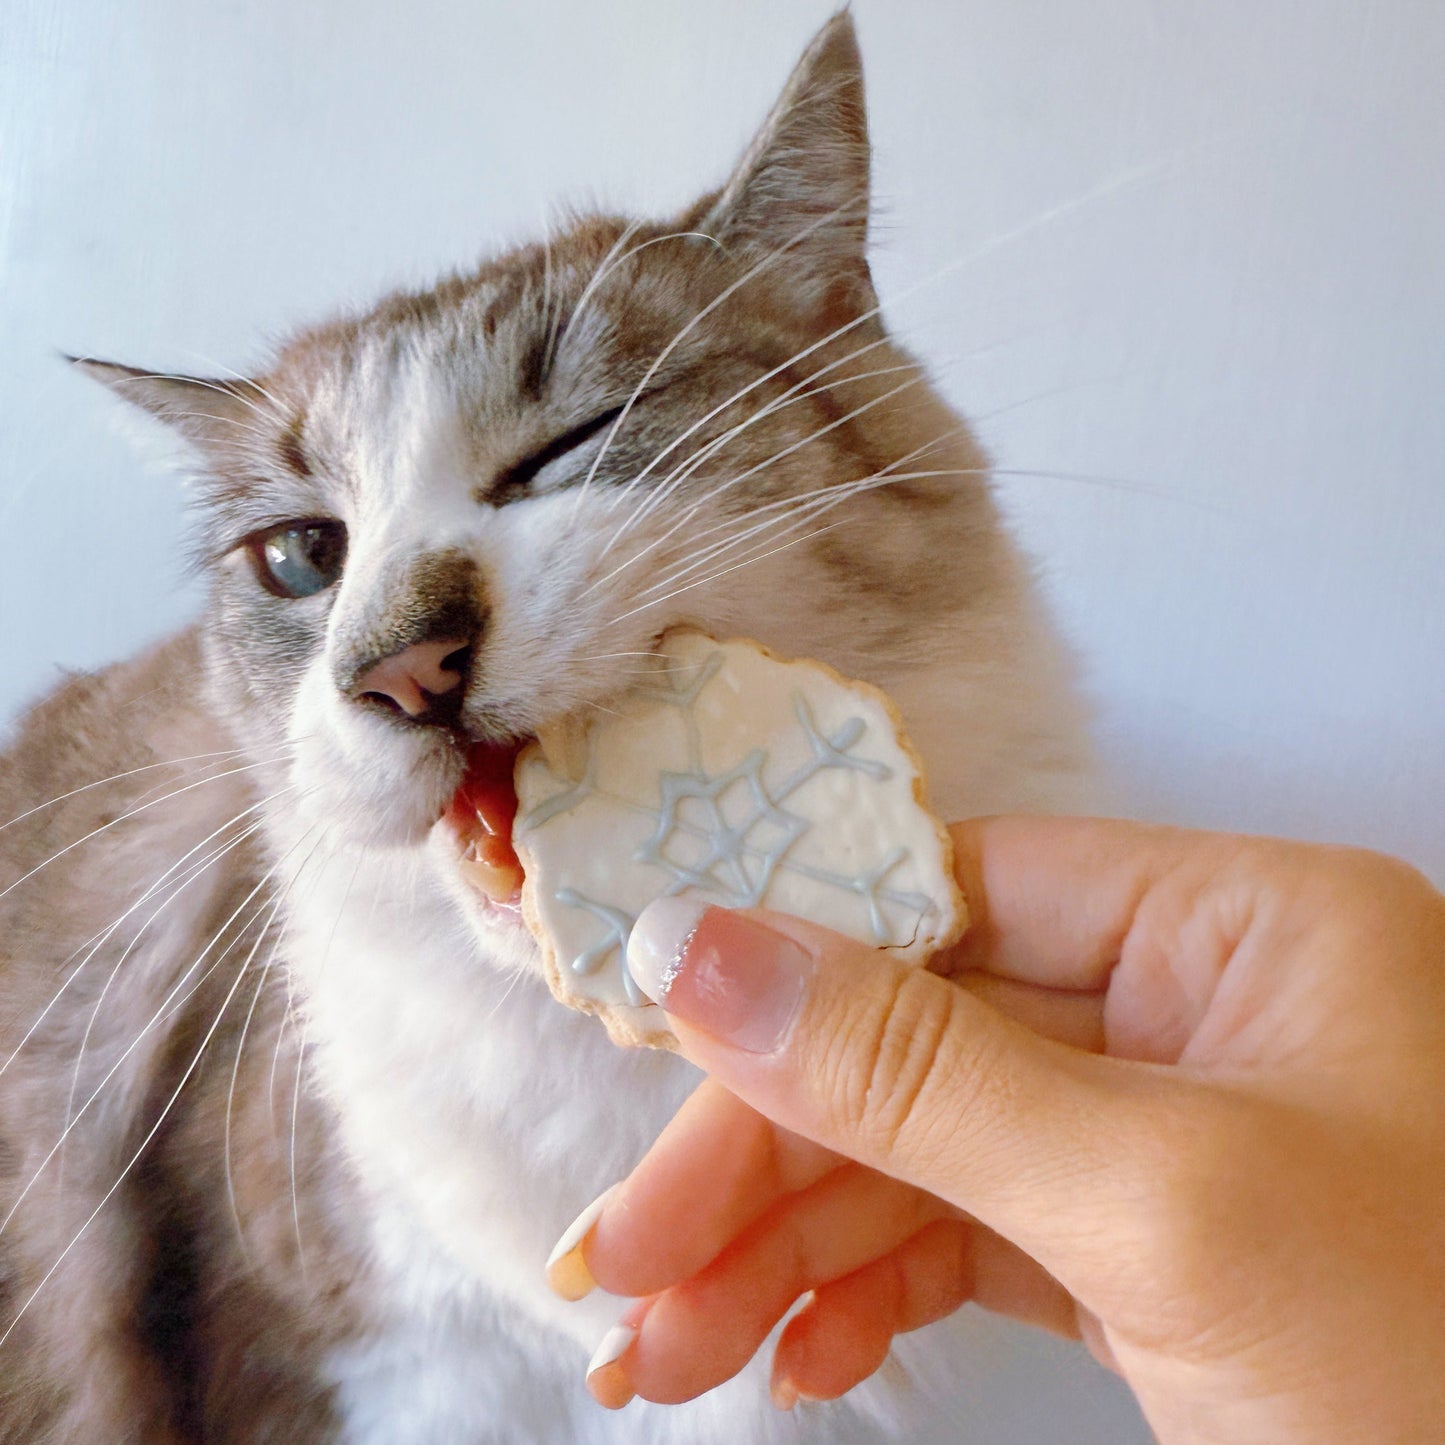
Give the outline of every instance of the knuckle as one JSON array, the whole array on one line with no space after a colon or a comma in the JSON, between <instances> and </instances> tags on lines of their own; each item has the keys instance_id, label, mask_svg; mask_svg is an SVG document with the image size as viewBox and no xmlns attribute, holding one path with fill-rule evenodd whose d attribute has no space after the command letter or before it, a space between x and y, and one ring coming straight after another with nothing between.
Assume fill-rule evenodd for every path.
<instances>
[{"instance_id":1,"label":"knuckle","mask_svg":"<svg viewBox=\"0 0 1445 1445\"><path fill-rule=\"evenodd\" d=\"M833 1041L830 1097L836 1101L839 1127L874 1157L888 1157L905 1148L911 1156L930 1155L949 1133L951 1124L967 1106L978 1067L965 1067L956 1046L957 1016L964 997L959 990L916 969L894 976L875 1005L857 1011Z\"/></svg>"}]
</instances>

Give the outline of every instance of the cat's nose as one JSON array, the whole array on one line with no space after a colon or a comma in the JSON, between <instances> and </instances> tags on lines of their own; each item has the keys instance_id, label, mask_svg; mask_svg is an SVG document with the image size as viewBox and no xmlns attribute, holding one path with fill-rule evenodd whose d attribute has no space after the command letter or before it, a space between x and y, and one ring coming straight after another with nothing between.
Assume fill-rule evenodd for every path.
<instances>
[{"instance_id":1,"label":"cat's nose","mask_svg":"<svg viewBox=\"0 0 1445 1445\"><path fill-rule=\"evenodd\" d=\"M348 690L353 699L399 709L407 718L418 721L443 721L438 712L459 712L459 707L438 709L437 700L460 689L464 681L471 644L467 638L444 638L415 643L370 665L357 677Z\"/></svg>"}]
</instances>

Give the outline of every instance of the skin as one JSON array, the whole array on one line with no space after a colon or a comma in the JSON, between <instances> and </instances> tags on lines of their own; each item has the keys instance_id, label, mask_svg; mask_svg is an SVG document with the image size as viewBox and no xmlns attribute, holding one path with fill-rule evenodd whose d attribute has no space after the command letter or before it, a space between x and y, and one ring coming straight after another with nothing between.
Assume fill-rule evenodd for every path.
<instances>
[{"instance_id":1,"label":"skin","mask_svg":"<svg viewBox=\"0 0 1445 1445\"><path fill-rule=\"evenodd\" d=\"M955 827L958 873L975 922L946 964L950 977L895 968L865 947L781 915L706 912L681 960L683 974L705 945L726 984L729 957L804 959L802 1000L776 1047L751 1053L708 1030L707 1005L678 985L664 1000L684 1053L709 1075L635 1171L614 1189L581 1247L593 1279L636 1302L624 1317L638 1338L588 1382L603 1403L688 1400L737 1372L796 1298L813 1292L776 1344L772 1392L778 1405L839 1395L879 1367L893 1335L938 1319L968 1300L1083 1341L1126 1380L1162 1442L1405 1442L1434 1438L1445 1409L1445 898L1403 863L1370 853L1099 821L1004 818Z\"/></svg>"}]
</instances>

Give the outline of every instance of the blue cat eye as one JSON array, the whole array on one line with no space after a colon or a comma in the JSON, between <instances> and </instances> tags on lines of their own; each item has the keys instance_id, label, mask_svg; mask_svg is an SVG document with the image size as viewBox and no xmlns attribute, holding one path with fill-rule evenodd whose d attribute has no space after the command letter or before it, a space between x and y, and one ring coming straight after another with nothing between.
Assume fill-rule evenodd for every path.
<instances>
[{"instance_id":1,"label":"blue cat eye","mask_svg":"<svg viewBox=\"0 0 1445 1445\"><path fill-rule=\"evenodd\" d=\"M253 538L250 548L260 582L272 594L283 598L298 599L319 593L334 584L340 577L345 563L347 538L345 526L338 521L321 520L285 524Z\"/></svg>"}]
</instances>

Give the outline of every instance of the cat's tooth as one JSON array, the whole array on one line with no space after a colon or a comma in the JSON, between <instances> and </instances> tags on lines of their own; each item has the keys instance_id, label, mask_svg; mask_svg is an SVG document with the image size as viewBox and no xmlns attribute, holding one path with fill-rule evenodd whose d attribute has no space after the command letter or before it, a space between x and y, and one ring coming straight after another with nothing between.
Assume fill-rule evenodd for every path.
<instances>
[{"instance_id":1,"label":"cat's tooth","mask_svg":"<svg viewBox=\"0 0 1445 1445\"><path fill-rule=\"evenodd\" d=\"M545 1270L548 1286L564 1300L576 1301L585 1297L597 1286L584 1257L584 1248L613 1191L610 1187L582 1211L558 1240L547 1260Z\"/></svg>"},{"instance_id":2,"label":"cat's tooth","mask_svg":"<svg viewBox=\"0 0 1445 1445\"><path fill-rule=\"evenodd\" d=\"M457 861L461 873L470 885L493 902L504 903L514 900L521 889L523 878L522 869L514 864L492 862L475 856L475 849L470 849L471 856L464 855Z\"/></svg>"},{"instance_id":3,"label":"cat's tooth","mask_svg":"<svg viewBox=\"0 0 1445 1445\"><path fill-rule=\"evenodd\" d=\"M541 725L535 734L548 768L560 778L573 783L581 781L586 767L586 729L574 720L564 719Z\"/></svg>"}]
</instances>

